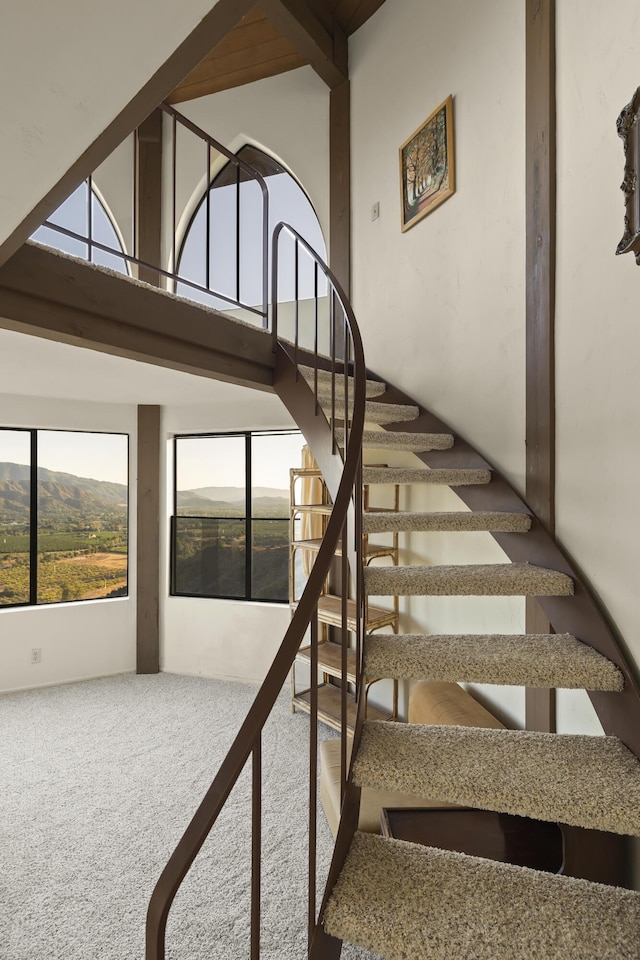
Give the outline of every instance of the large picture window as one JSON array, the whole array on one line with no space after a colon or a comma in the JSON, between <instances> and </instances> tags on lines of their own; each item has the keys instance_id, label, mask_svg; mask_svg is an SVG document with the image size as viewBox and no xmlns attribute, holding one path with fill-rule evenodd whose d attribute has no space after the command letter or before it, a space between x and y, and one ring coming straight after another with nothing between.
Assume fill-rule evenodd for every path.
<instances>
[{"instance_id":1,"label":"large picture window","mask_svg":"<svg viewBox=\"0 0 640 960\"><path fill-rule=\"evenodd\" d=\"M4 607L86 600L127 595L128 571L128 435L66 431L0 428L0 609Z\"/></svg>"},{"instance_id":2,"label":"large picture window","mask_svg":"<svg viewBox=\"0 0 640 960\"><path fill-rule=\"evenodd\" d=\"M176 436L175 441L175 482L171 545L172 551L171 591L173 595L282 602L288 602L289 552L289 468L299 464L304 439L298 431L258 433L252 432L198 436Z\"/></svg>"}]
</instances>

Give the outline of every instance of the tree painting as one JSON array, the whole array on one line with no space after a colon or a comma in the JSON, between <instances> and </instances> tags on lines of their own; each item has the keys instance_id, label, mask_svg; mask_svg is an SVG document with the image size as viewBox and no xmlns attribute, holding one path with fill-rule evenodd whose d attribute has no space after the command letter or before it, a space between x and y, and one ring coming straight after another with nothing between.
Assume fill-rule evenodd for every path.
<instances>
[{"instance_id":1,"label":"tree painting","mask_svg":"<svg viewBox=\"0 0 640 960\"><path fill-rule=\"evenodd\" d=\"M402 199L403 214L402 219L403 230L407 229L437 206L454 192L453 171L452 100L450 96L405 143L400 150Z\"/></svg>"}]
</instances>

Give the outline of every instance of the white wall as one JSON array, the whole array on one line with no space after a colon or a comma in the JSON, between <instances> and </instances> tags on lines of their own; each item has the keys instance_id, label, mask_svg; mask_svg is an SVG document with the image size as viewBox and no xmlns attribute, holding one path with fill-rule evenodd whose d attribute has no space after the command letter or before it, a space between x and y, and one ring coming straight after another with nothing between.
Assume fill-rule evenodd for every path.
<instances>
[{"instance_id":1,"label":"white wall","mask_svg":"<svg viewBox=\"0 0 640 960\"><path fill-rule=\"evenodd\" d=\"M288 428L296 426L275 394L255 393L255 400L245 388L234 403L232 397L225 405L177 406L167 407L163 412L163 444L167 482L162 510L160 557L166 558L161 577L161 670L168 672L246 681L262 681L282 640L290 620L289 604L283 604L175 597L169 596L169 518L172 512L173 452L172 438L177 433L193 433Z\"/></svg>"},{"instance_id":2,"label":"white wall","mask_svg":"<svg viewBox=\"0 0 640 960\"><path fill-rule=\"evenodd\" d=\"M441 416L497 464L521 490L524 486L524 5L501 0L475 4L457 0L425 5L421 0L389 0L349 42L352 79L352 187L354 308L362 331L368 366ZM451 92L453 96L457 193L405 234L400 230L399 146ZM410 598L401 599L400 632L456 633L473 632L519 633L524 629L524 602L519 598ZM505 555L488 534L416 534L400 537L401 563L506 563ZM524 724L524 691L520 688L475 687L471 690L510 725ZM449 489L415 487L402 495L401 508L417 510L464 510L459 498ZM412 455L397 455L392 462L418 465ZM371 205L380 202L380 219L371 221Z\"/></svg>"},{"instance_id":3,"label":"white wall","mask_svg":"<svg viewBox=\"0 0 640 960\"><path fill-rule=\"evenodd\" d=\"M252 143L281 160L301 183L313 203L326 237L328 233L329 185L329 91L311 68L305 68L179 105L177 109L234 152L245 143ZM163 570L161 622L161 668L166 671L251 681L262 681L291 619L288 605L169 597L168 563ZM176 433L278 428L296 426L276 396L261 393L252 398L246 391L224 403L189 407L168 406L164 411L163 427L168 459L172 453L171 438ZM179 140L177 217L183 231L204 188L207 160L195 141L185 136ZM163 515L161 555L168 558L171 468L170 458L167 471L168 483ZM170 240L165 233L165 251L169 260ZM164 221L170 228L171 216ZM165 192L165 209L169 201Z\"/></svg>"},{"instance_id":4,"label":"white wall","mask_svg":"<svg viewBox=\"0 0 640 960\"><path fill-rule=\"evenodd\" d=\"M615 258L615 250L623 232L624 201L619 189L624 169L623 145L616 132L616 117L630 100L640 81L640 10L635 0L618 0L612 5L589 4L587 17L581 0L560 0L558 7L558 265L556 330L557 376L557 533L598 592L638 663L640 659L640 610L638 604L638 572L640 568L640 520L637 478L639 470L640 382L640 270L631 254Z\"/></svg>"},{"instance_id":5,"label":"white wall","mask_svg":"<svg viewBox=\"0 0 640 960\"><path fill-rule=\"evenodd\" d=\"M0 611L0 692L76 680L134 670L136 658L135 631L135 564L129 559L129 594L127 598L66 603ZM11 426L121 432L130 434L130 502L129 557L136 558L136 428L137 412L135 406L58 400L0 395L0 425ZM42 657L40 664L30 664L31 647L41 647Z\"/></svg>"},{"instance_id":6,"label":"white wall","mask_svg":"<svg viewBox=\"0 0 640 960\"><path fill-rule=\"evenodd\" d=\"M502 0L473 4L458 0L426 5L416 0L389 0L351 40L354 300L370 366L445 418L502 469L521 491L524 486L524 23L524 5ZM557 533L591 581L636 657L640 657L639 617L635 594L640 555L640 522L635 502L640 452L635 439L640 418L640 335L637 329L640 274L631 256L615 259L614 250L623 230L623 156L614 121L638 85L637 63L640 52L640 12L632 0L586 9L578 0L558 0L558 55L557 464ZM454 97L457 194L405 234L400 231L398 146L450 92ZM404 619L410 628L445 631L522 629L520 601L452 600L412 600ZM423 536L406 544L413 562L489 562L501 559L490 541ZM586 694L562 691L558 697L558 728L564 732L602 732ZM523 721L523 691L481 689L511 723ZM419 497L436 509L454 508L455 495L437 491ZM371 222L370 207L379 200L381 219Z\"/></svg>"},{"instance_id":7,"label":"white wall","mask_svg":"<svg viewBox=\"0 0 640 960\"><path fill-rule=\"evenodd\" d=\"M103 5L82 0L60 0L46 5L35 0L3 0L0 39L0 78L3 89L13 91L0 118L0 182L11 186L0 194L0 242L5 239L155 73L218 0L184 0L179 4L159 4L152 0L110 0L107 16ZM153 42L149 42L149 24L153 24ZM34 69L40 81L34 83Z\"/></svg>"},{"instance_id":8,"label":"white wall","mask_svg":"<svg viewBox=\"0 0 640 960\"><path fill-rule=\"evenodd\" d=\"M176 105L177 109L233 153L246 143L254 144L282 162L302 185L314 206L324 233L328 237L329 213L329 92L325 84L309 66L246 85ZM199 200L204 190L206 171L206 156L202 147L192 138L187 135L179 139L177 165L180 183L177 198L178 221L184 228L193 210L194 199ZM187 217L181 217L186 209Z\"/></svg>"},{"instance_id":9,"label":"white wall","mask_svg":"<svg viewBox=\"0 0 640 960\"><path fill-rule=\"evenodd\" d=\"M362 328L368 365L438 413L497 463L520 488L524 481L524 4L505 0L486 0L482 3L454 0L426 4L421 0L389 0L349 41L352 86L353 286L355 311ZM457 191L454 196L406 233L401 234L398 148L448 94L453 94ZM371 222L371 205L380 202L380 219Z\"/></svg>"}]
</instances>

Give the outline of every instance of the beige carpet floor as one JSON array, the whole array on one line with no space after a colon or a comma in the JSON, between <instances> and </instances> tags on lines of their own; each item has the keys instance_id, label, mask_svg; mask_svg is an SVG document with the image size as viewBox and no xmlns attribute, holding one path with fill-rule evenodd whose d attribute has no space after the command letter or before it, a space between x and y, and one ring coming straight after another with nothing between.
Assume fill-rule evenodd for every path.
<instances>
[{"instance_id":1,"label":"beige carpet floor","mask_svg":"<svg viewBox=\"0 0 640 960\"><path fill-rule=\"evenodd\" d=\"M162 674L158 676L122 676L0 697L0 958L10 960L143 960L145 911L153 885L225 753L257 690L252 686ZM263 960L299 960L304 954L305 932L307 769L308 717L291 714L286 690L279 700L264 736ZM248 956L249 776L243 775L214 831L183 885L169 919L167 957L176 960L242 960ZM322 812L319 816L319 873L323 879L333 846ZM369 957L353 948L345 948L344 957ZM322 727L322 737L333 735Z\"/></svg>"}]
</instances>

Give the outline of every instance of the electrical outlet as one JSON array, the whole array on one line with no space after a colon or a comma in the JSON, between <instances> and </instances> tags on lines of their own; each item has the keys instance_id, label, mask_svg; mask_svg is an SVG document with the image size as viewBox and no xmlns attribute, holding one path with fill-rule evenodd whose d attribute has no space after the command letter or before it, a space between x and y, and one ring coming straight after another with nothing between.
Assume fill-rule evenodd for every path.
<instances>
[{"instance_id":1,"label":"electrical outlet","mask_svg":"<svg viewBox=\"0 0 640 960\"><path fill-rule=\"evenodd\" d=\"M372 206L371 211L371 220L374 221L380 217L380 206L379 202L375 202Z\"/></svg>"},{"instance_id":2,"label":"electrical outlet","mask_svg":"<svg viewBox=\"0 0 640 960\"><path fill-rule=\"evenodd\" d=\"M31 651L31 661L30 659L31 664L37 664L41 662L42 654L41 648L32 648Z\"/></svg>"}]
</instances>

